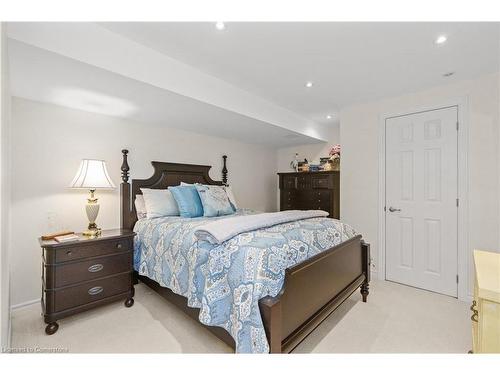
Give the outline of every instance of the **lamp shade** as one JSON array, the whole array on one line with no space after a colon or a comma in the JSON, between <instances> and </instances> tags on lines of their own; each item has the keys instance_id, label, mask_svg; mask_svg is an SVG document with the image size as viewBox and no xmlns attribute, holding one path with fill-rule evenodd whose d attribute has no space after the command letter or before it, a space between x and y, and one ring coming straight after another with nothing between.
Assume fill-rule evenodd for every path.
<instances>
[{"instance_id":1,"label":"lamp shade","mask_svg":"<svg viewBox=\"0 0 500 375\"><path fill-rule=\"evenodd\" d=\"M70 185L71 188L102 189L113 189L115 187L108 174L105 161L101 160L83 159L81 162L79 169Z\"/></svg>"}]
</instances>

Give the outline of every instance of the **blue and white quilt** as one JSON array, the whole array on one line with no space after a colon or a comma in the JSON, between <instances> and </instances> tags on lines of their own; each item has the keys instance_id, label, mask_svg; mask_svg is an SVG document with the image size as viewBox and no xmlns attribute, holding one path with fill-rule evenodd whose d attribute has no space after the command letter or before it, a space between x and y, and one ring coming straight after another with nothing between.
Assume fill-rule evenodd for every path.
<instances>
[{"instance_id":1,"label":"blue and white quilt","mask_svg":"<svg viewBox=\"0 0 500 375\"><path fill-rule=\"evenodd\" d=\"M141 219L136 224L134 230L137 234L135 241L134 268L143 275L187 298L189 307L200 308L199 321L206 325L223 327L235 340L237 353L268 353L269 348L257 301L266 296L275 297L282 289L286 269L355 236L355 231L349 226L333 219L321 217L300 220L276 225L239 234L220 244L212 244L206 241L198 240L194 234L197 228L214 220L222 220L226 217L204 217L194 218L166 217L151 219ZM233 215L250 215L256 213L249 210L239 210Z\"/></svg>"}]
</instances>

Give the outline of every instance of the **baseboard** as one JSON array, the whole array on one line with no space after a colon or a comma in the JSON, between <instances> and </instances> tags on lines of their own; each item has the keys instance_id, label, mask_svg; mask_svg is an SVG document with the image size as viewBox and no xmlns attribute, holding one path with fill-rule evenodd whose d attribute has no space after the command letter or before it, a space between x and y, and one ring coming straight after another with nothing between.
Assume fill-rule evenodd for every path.
<instances>
[{"instance_id":1,"label":"baseboard","mask_svg":"<svg viewBox=\"0 0 500 375\"><path fill-rule=\"evenodd\" d=\"M28 301L14 305L11 306L11 312L33 305L37 303L40 303L40 299L36 299L34 300Z\"/></svg>"}]
</instances>

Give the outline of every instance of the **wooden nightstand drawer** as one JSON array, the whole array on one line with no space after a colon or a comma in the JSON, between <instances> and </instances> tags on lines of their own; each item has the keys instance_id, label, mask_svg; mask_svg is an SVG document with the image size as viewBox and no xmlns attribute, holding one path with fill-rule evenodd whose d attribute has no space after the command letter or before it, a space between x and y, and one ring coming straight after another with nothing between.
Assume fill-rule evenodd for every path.
<instances>
[{"instance_id":1,"label":"wooden nightstand drawer","mask_svg":"<svg viewBox=\"0 0 500 375\"><path fill-rule=\"evenodd\" d=\"M94 241L86 244L84 243L78 243L66 246L62 249L57 249L55 256L56 263L60 263L79 259L103 255L121 252L129 250L132 250L133 243L131 238L127 238L123 239L115 239L104 241Z\"/></svg>"},{"instance_id":2,"label":"wooden nightstand drawer","mask_svg":"<svg viewBox=\"0 0 500 375\"><path fill-rule=\"evenodd\" d=\"M110 277L94 280L77 285L55 290L47 290L47 300L53 298L54 304L54 312L58 312L90 303L115 295L129 291L131 286L131 273L125 273Z\"/></svg>"},{"instance_id":3,"label":"wooden nightstand drawer","mask_svg":"<svg viewBox=\"0 0 500 375\"><path fill-rule=\"evenodd\" d=\"M100 257L96 257L75 262L65 263L60 265L46 266L47 268L54 267L52 274L48 268L46 271L48 285L52 285L57 288L90 280L128 271L132 268L132 251L127 251L129 252ZM55 280L49 280L52 276Z\"/></svg>"}]
</instances>

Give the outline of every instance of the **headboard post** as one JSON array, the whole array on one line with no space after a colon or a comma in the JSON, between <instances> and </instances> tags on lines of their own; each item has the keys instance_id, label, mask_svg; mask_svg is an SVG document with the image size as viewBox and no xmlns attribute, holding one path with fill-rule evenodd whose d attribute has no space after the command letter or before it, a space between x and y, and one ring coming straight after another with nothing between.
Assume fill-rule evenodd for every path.
<instances>
[{"instance_id":1,"label":"headboard post","mask_svg":"<svg viewBox=\"0 0 500 375\"><path fill-rule=\"evenodd\" d=\"M122 182L120 185L120 195L121 199L120 206L120 229L132 229L131 226L132 226L130 214L131 202L131 195L129 179L129 170L130 170L127 159L128 154L128 150L122 149L122 155L123 159L121 167L122 175Z\"/></svg>"},{"instance_id":2,"label":"headboard post","mask_svg":"<svg viewBox=\"0 0 500 375\"><path fill-rule=\"evenodd\" d=\"M130 169L128 163L127 156L128 158L128 152L130 152L126 149L124 149L121 151L123 155L122 156L123 158L121 167L122 175L122 180L124 183L128 183L129 175L129 173L128 173Z\"/></svg>"},{"instance_id":3,"label":"headboard post","mask_svg":"<svg viewBox=\"0 0 500 375\"><path fill-rule=\"evenodd\" d=\"M225 185L227 185L228 177L227 179L228 173L227 167L226 165L227 155L224 155L222 156L223 160L222 177L222 183Z\"/></svg>"}]
</instances>

